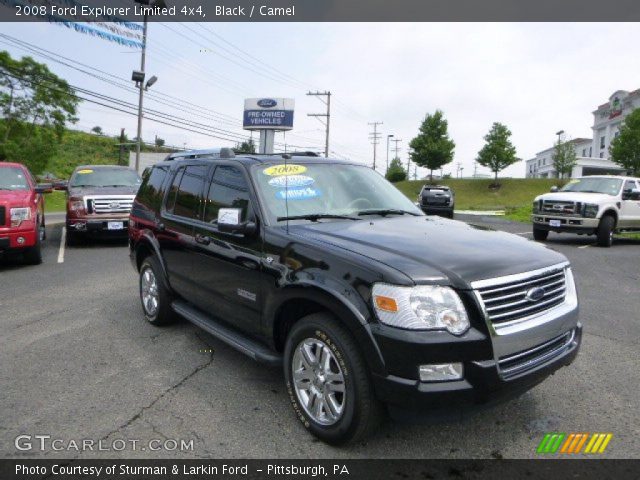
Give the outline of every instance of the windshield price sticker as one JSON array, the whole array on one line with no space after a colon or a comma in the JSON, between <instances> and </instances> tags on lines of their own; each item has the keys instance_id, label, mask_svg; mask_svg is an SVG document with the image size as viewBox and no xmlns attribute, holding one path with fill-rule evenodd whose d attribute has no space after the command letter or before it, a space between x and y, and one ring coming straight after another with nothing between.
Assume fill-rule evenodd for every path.
<instances>
[{"instance_id":1,"label":"windshield price sticker","mask_svg":"<svg viewBox=\"0 0 640 480\"><path fill-rule=\"evenodd\" d=\"M93 170L89 169L82 169L84 170L80 170L76 173L81 174L90 174L94 172Z\"/></svg>"},{"instance_id":2,"label":"windshield price sticker","mask_svg":"<svg viewBox=\"0 0 640 480\"><path fill-rule=\"evenodd\" d=\"M296 188L301 187L308 186L313 184L315 180L309 176L301 175L283 175L281 176L277 176L269 180L269 185L273 187L288 188Z\"/></svg>"},{"instance_id":3,"label":"windshield price sticker","mask_svg":"<svg viewBox=\"0 0 640 480\"><path fill-rule=\"evenodd\" d=\"M289 164L280 164L282 165L277 165L264 169L263 172L265 175L272 176L293 175L297 175L306 172L307 168L303 165Z\"/></svg>"},{"instance_id":4,"label":"windshield price sticker","mask_svg":"<svg viewBox=\"0 0 640 480\"><path fill-rule=\"evenodd\" d=\"M317 198L321 196L321 191L314 188L309 187L303 188L281 190L276 193L276 198L282 200L304 200L308 199Z\"/></svg>"}]
</instances>

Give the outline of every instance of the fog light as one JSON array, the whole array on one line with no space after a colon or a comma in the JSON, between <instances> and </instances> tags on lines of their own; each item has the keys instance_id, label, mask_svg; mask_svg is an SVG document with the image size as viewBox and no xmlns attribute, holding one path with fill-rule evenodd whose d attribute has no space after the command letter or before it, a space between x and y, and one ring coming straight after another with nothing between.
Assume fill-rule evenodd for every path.
<instances>
[{"instance_id":1,"label":"fog light","mask_svg":"<svg viewBox=\"0 0 640 480\"><path fill-rule=\"evenodd\" d=\"M25 238L23 237L17 237L17 242L19 245L23 245L25 242Z\"/></svg>"},{"instance_id":2,"label":"fog light","mask_svg":"<svg viewBox=\"0 0 640 480\"><path fill-rule=\"evenodd\" d=\"M450 381L462 379L463 375L463 367L462 363L449 363L445 364L432 364L419 366L419 370L420 380L426 382L435 382Z\"/></svg>"},{"instance_id":3,"label":"fog light","mask_svg":"<svg viewBox=\"0 0 640 480\"><path fill-rule=\"evenodd\" d=\"M86 223L80 222L78 224L77 222L74 226L76 230L86 230Z\"/></svg>"}]
</instances>

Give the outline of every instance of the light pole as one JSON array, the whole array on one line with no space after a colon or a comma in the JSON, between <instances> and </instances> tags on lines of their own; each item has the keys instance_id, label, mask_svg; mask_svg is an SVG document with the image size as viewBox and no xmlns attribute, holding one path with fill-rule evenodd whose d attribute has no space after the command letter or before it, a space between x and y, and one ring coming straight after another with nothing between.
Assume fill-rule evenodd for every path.
<instances>
[{"instance_id":1,"label":"light pole","mask_svg":"<svg viewBox=\"0 0 640 480\"><path fill-rule=\"evenodd\" d=\"M388 136L387 134L386 146L387 150L386 151L386 169L385 176L387 172L388 174L389 166L389 146L390 138L393 138L394 136L393 134L389 134Z\"/></svg>"},{"instance_id":2,"label":"light pole","mask_svg":"<svg viewBox=\"0 0 640 480\"><path fill-rule=\"evenodd\" d=\"M561 131L556 132L556 134L558 137L558 145L561 141L561 136L565 133L564 130L559 130Z\"/></svg>"}]
</instances>

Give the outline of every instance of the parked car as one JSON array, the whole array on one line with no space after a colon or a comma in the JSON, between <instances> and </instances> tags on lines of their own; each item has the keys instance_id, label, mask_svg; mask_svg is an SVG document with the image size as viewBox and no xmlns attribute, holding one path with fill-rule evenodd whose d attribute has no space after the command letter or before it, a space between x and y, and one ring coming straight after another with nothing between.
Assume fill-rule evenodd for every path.
<instances>
[{"instance_id":1,"label":"parked car","mask_svg":"<svg viewBox=\"0 0 640 480\"><path fill-rule=\"evenodd\" d=\"M77 167L72 174L67 185L61 184L57 188L67 190L66 221L66 239L68 244L72 245L83 239L96 235L109 236L118 236L126 238L130 212L132 203L141 181L139 175L133 170L126 167L110 165L88 165Z\"/></svg>"},{"instance_id":2,"label":"parked car","mask_svg":"<svg viewBox=\"0 0 640 480\"><path fill-rule=\"evenodd\" d=\"M44 199L42 194L51 190L51 185L45 184L37 184L29 171L24 165L17 163L0 162L0 252L9 252L22 253L26 263L39 265L42 261L42 243L46 237L44 203Z\"/></svg>"},{"instance_id":3,"label":"parked car","mask_svg":"<svg viewBox=\"0 0 640 480\"><path fill-rule=\"evenodd\" d=\"M581 340L576 289L570 265L563 255L520 237L425 214L373 169L335 159L280 156L238 155L228 154L161 162L146 171L132 210L129 228L130 259L139 276L139 293L144 316L153 326L171 323L178 314L255 360L284 368L285 385L296 417L310 432L333 445L358 440L374 429L386 404L401 409L430 408L440 405L469 404L508 397L529 389L576 357Z\"/></svg>"},{"instance_id":4,"label":"parked car","mask_svg":"<svg viewBox=\"0 0 640 480\"><path fill-rule=\"evenodd\" d=\"M534 201L532 218L534 240L546 241L549 231L576 233L582 235L596 235L598 246L611 247L614 233L640 231L640 178L613 176L589 176L570 180L562 189L553 188L552 192L536 197Z\"/></svg>"},{"instance_id":5,"label":"parked car","mask_svg":"<svg viewBox=\"0 0 640 480\"><path fill-rule=\"evenodd\" d=\"M450 218L454 217L455 197L454 192L450 187L441 185L424 185L421 190L418 196L418 203L423 212L429 215L439 215Z\"/></svg>"}]
</instances>

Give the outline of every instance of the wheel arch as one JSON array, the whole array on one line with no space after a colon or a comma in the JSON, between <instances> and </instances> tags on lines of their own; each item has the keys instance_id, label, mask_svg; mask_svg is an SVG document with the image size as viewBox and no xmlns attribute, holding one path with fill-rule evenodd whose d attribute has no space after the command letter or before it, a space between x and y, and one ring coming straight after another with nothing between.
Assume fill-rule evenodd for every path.
<instances>
[{"instance_id":1,"label":"wheel arch","mask_svg":"<svg viewBox=\"0 0 640 480\"><path fill-rule=\"evenodd\" d=\"M140 237L134 248L136 270L139 272L145 258L149 256L155 256L162 271L161 274L161 278L166 287L170 289L169 279L164 260L162 256L158 241L148 232L143 232Z\"/></svg>"}]
</instances>

